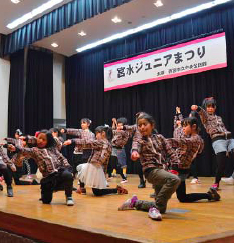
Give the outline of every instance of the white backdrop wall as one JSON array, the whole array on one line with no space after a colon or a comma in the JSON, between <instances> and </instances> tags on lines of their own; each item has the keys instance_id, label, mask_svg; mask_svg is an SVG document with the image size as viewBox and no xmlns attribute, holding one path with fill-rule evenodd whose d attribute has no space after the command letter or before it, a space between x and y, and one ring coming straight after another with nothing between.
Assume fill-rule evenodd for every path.
<instances>
[{"instance_id":1,"label":"white backdrop wall","mask_svg":"<svg viewBox=\"0 0 234 243\"><path fill-rule=\"evenodd\" d=\"M0 58L0 139L7 137L7 133L8 113L8 95L9 88L10 68L10 61L6 60Z\"/></svg>"},{"instance_id":2,"label":"white backdrop wall","mask_svg":"<svg viewBox=\"0 0 234 243\"><path fill-rule=\"evenodd\" d=\"M53 91L54 99L53 97L54 103L54 113L53 115L54 119L66 119L65 97L65 60L64 56L54 53L53 58Z\"/></svg>"}]
</instances>

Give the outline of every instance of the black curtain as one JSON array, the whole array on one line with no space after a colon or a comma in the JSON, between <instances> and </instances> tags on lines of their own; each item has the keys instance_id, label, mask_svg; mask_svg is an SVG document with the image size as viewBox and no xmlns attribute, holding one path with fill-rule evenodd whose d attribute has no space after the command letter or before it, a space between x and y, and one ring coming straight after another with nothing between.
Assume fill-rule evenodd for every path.
<instances>
[{"instance_id":1,"label":"black curtain","mask_svg":"<svg viewBox=\"0 0 234 243\"><path fill-rule=\"evenodd\" d=\"M234 90L234 74L233 70L234 56L234 4L224 6L203 12L199 14L166 24L166 25L112 43L96 49L72 56L66 60L66 88L67 122L67 127L79 127L79 120L83 117L88 117L93 120L93 129L98 125L105 123L111 124L111 117L127 116L130 124L134 124L136 111L146 111L153 115L156 121L157 129L166 137L172 137L173 125L173 119L175 112L175 107L180 106L184 117L188 115L192 104L200 105L204 97L214 96L217 100L217 114L222 117L227 128L234 134L234 115L232 107L234 100L233 92ZM104 63L113 59L121 58L159 47L204 34L219 30L222 29L226 32L227 46L228 67L224 68L152 83L132 87L124 89L110 91L104 93L104 86L103 67ZM206 176L210 176L214 174L215 163L210 139L203 129L201 134L205 141L205 150L198 160L199 175ZM135 172L135 166L129 159L128 164L128 172ZM214 55L218 54L218 50Z\"/></svg>"},{"instance_id":2,"label":"black curtain","mask_svg":"<svg viewBox=\"0 0 234 243\"><path fill-rule=\"evenodd\" d=\"M25 103L25 130L26 134L34 134L36 130L47 129L53 127L53 54L35 50L28 49L27 64L26 86Z\"/></svg>"},{"instance_id":3,"label":"black curtain","mask_svg":"<svg viewBox=\"0 0 234 243\"><path fill-rule=\"evenodd\" d=\"M15 134L16 129L20 128L23 132L24 130L24 95L25 91L24 72L24 50L21 50L11 55L10 60L11 65L10 72L9 94L8 107L8 136L10 137L14 137L14 132Z\"/></svg>"}]
</instances>

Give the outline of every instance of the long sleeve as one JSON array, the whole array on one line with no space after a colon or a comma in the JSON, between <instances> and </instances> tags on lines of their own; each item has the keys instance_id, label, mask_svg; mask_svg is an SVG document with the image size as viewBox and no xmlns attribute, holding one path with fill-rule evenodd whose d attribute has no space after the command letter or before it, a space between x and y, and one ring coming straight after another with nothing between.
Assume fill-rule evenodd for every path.
<instances>
[{"instance_id":1,"label":"long sleeve","mask_svg":"<svg viewBox=\"0 0 234 243\"><path fill-rule=\"evenodd\" d=\"M81 133L82 129L79 129L67 128L66 133L69 135L75 136L79 138L83 135L81 135L82 131Z\"/></svg>"},{"instance_id":2,"label":"long sleeve","mask_svg":"<svg viewBox=\"0 0 234 243\"><path fill-rule=\"evenodd\" d=\"M202 122L202 124L206 124L208 119L208 115L207 112L201 107L199 105L197 111L199 115Z\"/></svg>"}]
</instances>

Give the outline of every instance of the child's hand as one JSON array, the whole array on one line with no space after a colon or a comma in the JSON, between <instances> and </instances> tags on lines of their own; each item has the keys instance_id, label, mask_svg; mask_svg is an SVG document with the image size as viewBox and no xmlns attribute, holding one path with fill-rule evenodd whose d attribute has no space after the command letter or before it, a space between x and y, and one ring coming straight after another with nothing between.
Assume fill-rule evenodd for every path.
<instances>
[{"instance_id":1,"label":"child's hand","mask_svg":"<svg viewBox=\"0 0 234 243\"><path fill-rule=\"evenodd\" d=\"M191 108L191 110L196 111L198 108L198 106L196 105L192 105Z\"/></svg>"},{"instance_id":2,"label":"child's hand","mask_svg":"<svg viewBox=\"0 0 234 243\"><path fill-rule=\"evenodd\" d=\"M69 145L73 142L71 140L67 140L62 144L65 146Z\"/></svg>"},{"instance_id":3,"label":"child's hand","mask_svg":"<svg viewBox=\"0 0 234 243\"><path fill-rule=\"evenodd\" d=\"M60 129L60 131L62 134L66 132L65 131L62 127L62 129Z\"/></svg>"},{"instance_id":4,"label":"child's hand","mask_svg":"<svg viewBox=\"0 0 234 243\"><path fill-rule=\"evenodd\" d=\"M177 120L176 123L178 127L181 127L181 121L179 120Z\"/></svg>"},{"instance_id":5,"label":"child's hand","mask_svg":"<svg viewBox=\"0 0 234 243\"><path fill-rule=\"evenodd\" d=\"M140 158L140 156L138 152L137 151L133 151L131 155L131 159L134 161L135 161Z\"/></svg>"},{"instance_id":6,"label":"child's hand","mask_svg":"<svg viewBox=\"0 0 234 243\"><path fill-rule=\"evenodd\" d=\"M181 113L180 107L176 107L176 112L177 114Z\"/></svg>"}]
</instances>

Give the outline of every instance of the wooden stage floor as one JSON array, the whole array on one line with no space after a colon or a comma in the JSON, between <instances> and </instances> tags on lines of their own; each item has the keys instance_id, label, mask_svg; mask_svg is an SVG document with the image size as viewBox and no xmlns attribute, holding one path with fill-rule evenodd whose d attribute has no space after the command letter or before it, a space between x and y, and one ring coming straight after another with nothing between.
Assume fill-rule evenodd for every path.
<instances>
[{"instance_id":1,"label":"wooden stage floor","mask_svg":"<svg viewBox=\"0 0 234 243\"><path fill-rule=\"evenodd\" d=\"M179 203L174 194L169 202L168 211L163 217L163 221L160 222L151 220L145 212L133 210L123 211L117 211L118 206L135 193L139 199L151 200L148 195L153 192L151 187L148 183L146 189L138 189L137 186L139 182L138 176L134 175L128 175L129 182L124 185L129 191L129 195L109 195L101 197L94 197L89 187L86 195L72 194L76 204L72 207L65 206L65 199L63 191L55 193L51 205L44 205L38 200L40 196L39 186L14 186L14 197L9 199L6 195L6 191L0 192L1 203L0 204L0 229L15 233L42 242L129 242L218 242L234 242L234 186L221 184L221 189L219 192L221 196L221 201L217 202L212 202L202 201L195 203ZM187 180L187 192L206 192L213 181L213 178L201 178L202 184L198 185L191 185ZM115 187L120 181L120 177L113 179L110 183L110 187Z\"/></svg>"}]
</instances>

